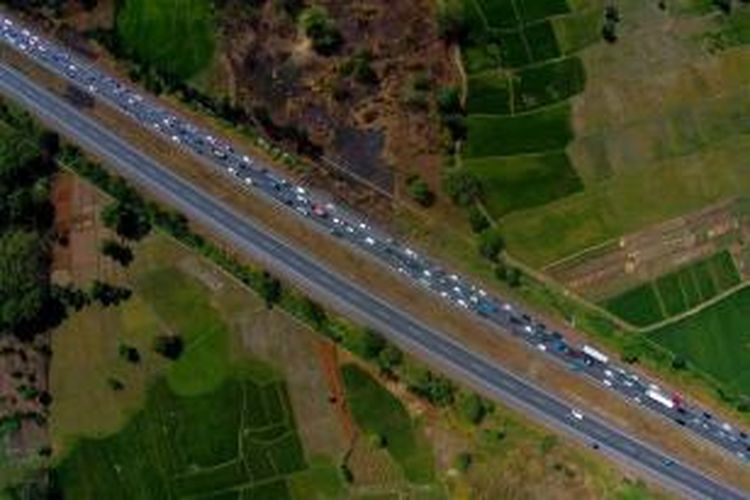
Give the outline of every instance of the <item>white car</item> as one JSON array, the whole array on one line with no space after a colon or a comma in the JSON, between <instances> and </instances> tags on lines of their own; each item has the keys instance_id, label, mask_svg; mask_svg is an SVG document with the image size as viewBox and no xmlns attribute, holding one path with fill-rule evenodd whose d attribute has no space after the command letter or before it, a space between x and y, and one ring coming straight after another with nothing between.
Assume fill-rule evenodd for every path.
<instances>
[{"instance_id":1,"label":"white car","mask_svg":"<svg viewBox=\"0 0 750 500\"><path fill-rule=\"evenodd\" d=\"M584 416L582 412L576 409L572 409L571 411L571 415L578 420L583 420Z\"/></svg>"}]
</instances>

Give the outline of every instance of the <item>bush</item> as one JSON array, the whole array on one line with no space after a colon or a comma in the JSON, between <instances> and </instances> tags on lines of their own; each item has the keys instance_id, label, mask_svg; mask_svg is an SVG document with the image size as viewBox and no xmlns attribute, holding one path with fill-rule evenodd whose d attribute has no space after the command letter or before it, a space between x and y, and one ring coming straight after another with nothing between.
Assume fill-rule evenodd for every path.
<instances>
[{"instance_id":1,"label":"bush","mask_svg":"<svg viewBox=\"0 0 750 500\"><path fill-rule=\"evenodd\" d=\"M106 227L112 229L120 236L126 239L136 241L140 240L150 232L151 224L148 216L143 207L127 202L117 201L106 206L102 213L102 219ZM128 191L123 191L120 196L115 195L116 199L128 198ZM117 180L110 186L115 190L119 189Z\"/></svg>"},{"instance_id":2,"label":"bush","mask_svg":"<svg viewBox=\"0 0 750 500\"><path fill-rule=\"evenodd\" d=\"M470 394L462 397L459 403L459 414L467 421L472 424L479 425L492 408L492 405L476 394Z\"/></svg>"},{"instance_id":3,"label":"bush","mask_svg":"<svg viewBox=\"0 0 750 500\"><path fill-rule=\"evenodd\" d=\"M403 360L403 354L395 345L389 344L378 354L377 363L380 370L385 373L391 374L395 368L401 364Z\"/></svg>"},{"instance_id":4,"label":"bush","mask_svg":"<svg viewBox=\"0 0 750 500\"><path fill-rule=\"evenodd\" d=\"M114 260L124 267L128 267L133 259L133 253L130 248L114 240L108 239L102 243L101 248L102 254Z\"/></svg>"},{"instance_id":5,"label":"bush","mask_svg":"<svg viewBox=\"0 0 750 500\"><path fill-rule=\"evenodd\" d=\"M278 303L281 298L282 290L281 282L276 278L266 271L264 271L261 276L260 284L257 291L265 302L268 309L272 308L274 304Z\"/></svg>"},{"instance_id":6,"label":"bush","mask_svg":"<svg viewBox=\"0 0 750 500\"><path fill-rule=\"evenodd\" d=\"M326 9L320 6L313 6L306 9L300 14L299 19L300 26L307 37L311 40L314 50L322 55L331 55L338 50L342 42L342 38L333 21L330 17Z\"/></svg>"},{"instance_id":7,"label":"bush","mask_svg":"<svg viewBox=\"0 0 750 500\"><path fill-rule=\"evenodd\" d=\"M440 37L447 42L452 43L459 43L465 38L469 31L466 19L465 8L465 3L461 0L442 0L438 1L437 20L438 32Z\"/></svg>"},{"instance_id":8,"label":"bush","mask_svg":"<svg viewBox=\"0 0 750 500\"><path fill-rule=\"evenodd\" d=\"M455 461L455 467L458 471L462 472L466 472L469 468L473 462L473 458L471 454L467 452L462 452L457 455Z\"/></svg>"},{"instance_id":9,"label":"bush","mask_svg":"<svg viewBox=\"0 0 750 500\"><path fill-rule=\"evenodd\" d=\"M415 377L409 382L409 389L416 394L424 398L435 406L443 407L451 405L454 400L455 387L450 380L440 375L435 374L429 370L424 368L419 368Z\"/></svg>"},{"instance_id":10,"label":"bush","mask_svg":"<svg viewBox=\"0 0 750 500\"><path fill-rule=\"evenodd\" d=\"M424 207L428 207L434 204L435 198L434 193L429 188L426 182L420 176L412 176L407 182L407 186L409 195L414 201Z\"/></svg>"},{"instance_id":11,"label":"bush","mask_svg":"<svg viewBox=\"0 0 750 500\"><path fill-rule=\"evenodd\" d=\"M478 247L480 255L493 262L497 262L500 253L504 247L504 242L501 236L497 230L493 228L494 229L487 229L479 235L479 245Z\"/></svg>"},{"instance_id":12,"label":"bush","mask_svg":"<svg viewBox=\"0 0 750 500\"><path fill-rule=\"evenodd\" d=\"M177 335L161 335L156 338L154 342L154 351L168 359L174 361L180 358L184 350L184 343L181 337Z\"/></svg>"},{"instance_id":13,"label":"bush","mask_svg":"<svg viewBox=\"0 0 750 500\"><path fill-rule=\"evenodd\" d=\"M490 226L490 222L484 214L476 205L469 206L468 215L469 223L471 227L473 232L477 233L481 233Z\"/></svg>"},{"instance_id":14,"label":"bush","mask_svg":"<svg viewBox=\"0 0 750 500\"><path fill-rule=\"evenodd\" d=\"M134 364L139 363L141 359L139 351L134 347L123 344L121 344L118 351L120 356L125 360L129 362Z\"/></svg>"},{"instance_id":15,"label":"bush","mask_svg":"<svg viewBox=\"0 0 750 500\"><path fill-rule=\"evenodd\" d=\"M373 69L371 65L372 59L372 55L368 50L360 49L346 62L342 68L342 72L347 75L351 75L357 82L367 85L376 85L379 80L377 74Z\"/></svg>"},{"instance_id":16,"label":"bush","mask_svg":"<svg viewBox=\"0 0 750 500\"><path fill-rule=\"evenodd\" d=\"M461 104L459 88L455 86L447 86L439 89L437 96L438 109L442 115L463 114L463 109Z\"/></svg>"},{"instance_id":17,"label":"bush","mask_svg":"<svg viewBox=\"0 0 750 500\"><path fill-rule=\"evenodd\" d=\"M451 169L445 173L443 180L443 189L455 204L462 206L467 206L481 196L482 192L481 184L478 178L471 172L464 169Z\"/></svg>"},{"instance_id":18,"label":"bush","mask_svg":"<svg viewBox=\"0 0 750 500\"><path fill-rule=\"evenodd\" d=\"M106 307L114 305L115 306L121 302L130 298L132 291L124 287L120 287L102 282L95 279L91 286L89 294L92 299L98 301L102 306Z\"/></svg>"}]
</instances>

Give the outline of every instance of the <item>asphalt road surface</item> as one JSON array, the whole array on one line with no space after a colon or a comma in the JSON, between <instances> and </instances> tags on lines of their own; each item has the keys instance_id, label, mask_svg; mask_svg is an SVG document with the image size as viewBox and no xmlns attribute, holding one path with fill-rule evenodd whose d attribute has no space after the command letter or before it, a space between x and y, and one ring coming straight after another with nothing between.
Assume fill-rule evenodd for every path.
<instances>
[{"instance_id":1,"label":"asphalt road surface","mask_svg":"<svg viewBox=\"0 0 750 500\"><path fill-rule=\"evenodd\" d=\"M344 311L352 314L376 328L403 347L428 359L454 375L494 395L497 399L536 416L549 424L590 444L596 444L600 451L640 469L659 481L692 497L724 499L750 498L747 494L722 484L686 465L671 461L668 456L591 416L580 418L573 415L573 407L549 393L518 377L453 341L447 335L427 327L406 313L374 296L307 255L303 250L293 248L252 221L241 216L223 203L178 177L59 98L48 92L6 65L0 64L0 91L18 102L58 130L92 152L105 159L111 167L168 201L194 220L208 227L239 248L264 261L278 273L323 297Z\"/></svg>"}]
</instances>

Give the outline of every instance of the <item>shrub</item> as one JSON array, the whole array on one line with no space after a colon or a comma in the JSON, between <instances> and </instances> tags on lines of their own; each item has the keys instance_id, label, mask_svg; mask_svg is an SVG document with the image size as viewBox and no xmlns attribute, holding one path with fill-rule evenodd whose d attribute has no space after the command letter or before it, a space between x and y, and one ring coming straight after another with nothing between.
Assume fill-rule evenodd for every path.
<instances>
[{"instance_id":1,"label":"shrub","mask_svg":"<svg viewBox=\"0 0 750 500\"><path fill-rule=\"evenodd\" d=\"M469 206L468 215L469 223L471 227L473 232L477 233L481 233L490 226L490 222L484 214L476 205Z\"/></svg>"},{"instance_id":2,"label":"shrub","mask_svg":"<svg viewBox=\"0 0 750 500\"><path fill-rule=\"evenodd\" d=\"M94 280L89 293L92 299L98 301L102 306L107 307L112 305L116 306L121 302L130 298L132 291L124 287L120 287L102 282L98 280Z\"/></svg>"},{"instance_id":3,"label":"shrub","mask_svg":"<svg viewBox=\"0 0 750 500\"><path fill-rule=\"evenodd\" d=\"M299 19L300 26L307 37L311 40L314 50L322 55L331 55L339 48L342 42L342 38L333 21L330 17L326 9L320 6L313 6L306 9L300 14Z\"/></svg>"},{"instance_id":4,"label":"shrub","mask_svg":"<svg viewBox=\"0 0 750 500\"><path fill-rule=\"evenodd\" d=\"M181 337L177 335L159 335L154 342L154 351L168 359L174 361L180 358L184 350L184 343Z\"/></svg>"},{"instance_id":5,"label":"shrub","mask_svg":"<svg viewBox=\"0 0 750 500\"><path fill-rule=\"evenodd\" d=\"M462 472L466 472L469 468L473 462L473 458L471 454L467 452L462 452L457 455L455 461L455 467L458 471Z\"/></svg>"},{"instance_id":6,"label":"shrub","mask_svg":"<svg viewBox=\"0 0 750 500\"><path fill-rule=\"evenodd\" d=\"M464 206L468 205L481 196L482 192L481 184L476 175L471 172L464 169L451 169L446 172L443 179L443 189L453 201L456 205Z\"/></svg>"},{"instance_id":7,"label":"shrub","mask_svg":"<svg viewBox=\"0 0 750 500\"><path fill-rule=\"evenodd\" d=\"M128 267L133 259L133 253L130 248L114 240L108 239L102 243L101 248L102 254L114 260L124 267Z\"/></svg>"},{"instance_id":8,"label":"shrub","mask_svg":"<svg viewBox=\"0 0 750 500\"><path fill-rule=\"evenodd\" d=\"M497 263L500 252L504 249L504 242L502 237L496 229L487 229L481 233L479 237L479 252L484 258Z\"/></svg>"},{"instance_id":9,"label":"shrub","mask_svg":"<svg viewBox=\"0 0 750 500\"><path fill-rule=\"evenodd\" d=\"M408 193L411 198L420 205L424 207L430 207L434 202L435 198L434 194L430 189L426 182L420 176L412 176L407 182Z\"/></svg>"}]
</instances>

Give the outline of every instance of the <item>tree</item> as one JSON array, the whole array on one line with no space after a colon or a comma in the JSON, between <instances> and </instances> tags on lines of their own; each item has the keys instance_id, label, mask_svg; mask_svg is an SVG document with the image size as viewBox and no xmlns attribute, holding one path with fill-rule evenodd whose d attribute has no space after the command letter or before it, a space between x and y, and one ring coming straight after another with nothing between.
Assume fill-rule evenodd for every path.
<instances>
[{"instance_id":1,"label":"tree","mask_svg":"<svg viewBox=\"0 0 750 500\"><path fill-rule=\"evenodd\" d=\"M481 233L479 237L479 253L485 258L493 262L497 262L500 252L503 250L504 244L503 238L496 229L490 228Z\"/></svg>"},{"instance_id":2,"label":"tree","mask_svg":"<svg viewBox=\"0 0 750 500\"><path fill-rule=\"evenodd\" d=\"M473 460L472 455L467 452L461 452L456 456L455 463L455 467L458 471L462 472L466 472L472 464Z\"/></svg>"},{"instance_id":3,"label":"tree","mask_svg":"<svg viewBox=\"0 0 750 500\"><path fill-rule=\"evenodd\" d=\"M730 13L732 9L732 5L731 0L713 0L713 4L720 10L725 14L729 14Z\"/></svg>"},{"instance_id":4,"label":"tree","mask_svg":"<svg viewBox=\"0 0 750 500\"><path fill-rule=\"evenodd\" d=\"M499 259L494 268L494 272L497 279L504 282L508 280L508 267L502 259Z\"/></svg>"},{"instance_id":5,"label":"tree","mask_svg":"<svg viewBox=\"0 0 750 500\"><path fill-rule=\"evenodd\" d=\"M443 179L443 188L448 195L457 205L466 206L481 196L482 192L481 184L476 175L471 172L464 169L451 169L446 172Z\"/></svg>"},{"instance_id":6,"label":"tree","mask_svg":"<svg viewBox=\"0 0 750 500\"><path fill-rule=\"evenodd\" d=\"M377 363L380 369L383 373L392 374L394 369L402 363L403 359L403 353L393 344L388 343L380 352L377 359Z\"/></svg>"},{"instance_id":7,"label":"tree","mask_svg":"<svg viewBox=\"0 0 750 500\"><path fill-rule=\"evenodd\" d=\"M274 304L278 302L281 298L282 288L279 280L266 271L262 272L258 292L265 302L268 309L272 308Z\"/></svg>"},{"instance_id":8,"label":"tree","mask_svg":"<svg viewBox=\"0 0 750 500\"><path fill-rule=\"evenodd\" d=\"M116 306L121 302L130 298L132 292L128 288L112 285L98 280L94 280L89 293L92 299L98 301L104 308L112 305Z\"/></svg>"},{"instance_id":9,"label":"tree","mask_svg":"<svg viewBox=\"0 0 750 500\"><path fill-rule=\"evenodd\" d=\"M471 394L462 397L459 403L459 410L462 417L472 424L479 425L487 414L490 407L478 394Z\"/></svg>"},{"instance_id":10,"label":"tree","mask_svg":"<svg viewBox=\"0 0 750 500\"><path fill-rule=\"evenodd\" d=\"M438 1L437 18L437 23L439 36L448 43L458 43L462 41L468 32L464 3L462 0L442 0Z\"/></svg>"},{"instance_id":11,"label":"tree","mask_svg":"<svg viewBox=\"0 0 750 500\"><path fill-rule=\"evenodd\" d=\"M468 211L468 215L469 223L471 227L473 232L477 233L481 233L491 225L488 219L480 209L475 205L471 205Z\"/></svg>"},{"instance_id":12,"label":"tree","mask_svg":"<svg viewBox=\"0 0 750 500\"><path fill-rule=\"evenodd\" d=\"M437 94L437 99L438 109L442 115L461 114L463 113L460 96L460 91L458 87L454 86L445 86L440 88Z\"/></svg>"},{"instance_id":13,"label":"tree","mask_svg":"<svg viewBox=\"0 0 750 500\"><path fill-rule=\"evenodd\" d=\"M420 176L412 176L407 182L408 192L410 197L419 204L424 207L429 207L434 203L435 197L434 193L429 188L426 182Z\"/></svg>"},{"instance_id":14,"label":"tree","mask_svg":"<svg viewBox=\"0 0 750 500\"><path fill-rule=\"evenodd\" d=\"M107 239L102 243L101 248L102 254L109 257L117 262L124 267L128 267L133 259L133 253L130 248L112 239Z\"/></svg>"},{"instance_id":15,"label":"tree","mask_svg":"<svg viewBox=\"0 0 750 500\"><path fill-rule=\"evenodd\" d=\"M521 285L521 273L519 269L515 267L509 267L507 273L507 283L510 287L515 288Z\"/></svg>"},{"instance_id":16,"label":"tree","mask_svg":"<svg viewBox=\"0 0 750 500\"><path fill-rule=\"evenodd\" d=\"M616 23L606 19L601 31L602 35L602 38L609 43L613 43L617 41L618 37L616 31Z\"/></svg>"},{"instance_id":17,"label":"tree","mask_svg":"<svg viewBox=\"0 0 750 500\"><path fill-rule=\"evenodd\" d=\"M174 361L180 358L184 350L184 344L182 338L178 335L159 335L154 341L154 351L168 359Z\"/></svg>"},{"instance_id":18,"label":"tree","mask_svg":"<svg viewBox=\"0 0 750 500\"><path fill-rule=\"evenodd\" d=\"M141 358L138 349L132 346L124 344L120 344L118 351L120 356L127 361L131 363L135 364L139 363Z\"/></svg>"},{"instance_id":19,"label":"tree","mask_svg":"<svg viewBox=\"0 0 750 500\"><path fill-rule=\"evenodd\" d=\"M339 48L342 42L342 38L334 22L330 17L327 10L320 6L313 6L303 10L299 17L299 23L304 33L310 40L315 51L322 55L331 55Z\"/></svg>"},{"instance_id":20,"label":"tree","mask_svg":"<svg viewBox=\"0 0 750 500\"><path fill-rule=\"evenodd\" d=\"M435 374L429 370L421 368L416 374L410 382L409 388L414 393L428 400L431 404L442 407L447 406L453 403L454 399L455 388L450 380L442 376Z\"/></svg>"},{"instance_id":21,"label":"tree","mask_svg":"<svg viewBox=\"0 0 750 500\"><path fill-rule=\"evenodd\" d=\"M301 306L301 312L302 316L309 320L316 328L320 328L324 324L327 319L326 313L322 306L306 296L302 301Z\"/></svg>"},{"instance_id":22,"label":"tree","mask_svg":"<svg viewBox=\"0 0 750 500\"><path fill-rule=\"evenodd\" d=\"M681 356L677 355L673 357L672 364L672 368L676 370L683 370L687 368L687 362L685 358Z\"/></svg>"},{"instance_id":23,"label":"tree","mask_svg":"<svg viewBox=\"0 0 750 500\"><path fill-rule=\"evenodd\" d=\"M357 82L367 85L376 85L379 80L377 73L374 70L371 65L372 59L372 55L370 51L365 49L359 49L346 63L342 68L342 72L347 75L351 75Z\"/></svg>"},{"instance_id":24,"label":"tree","mask_svg":"<svg viewBox=\"0 0 750 500\"><path fill-rule=\"evenodd\" d=\"M387 344L386 340L377 332L367 327L364 332L362 338L362 356L366 359L371 360L377 358L386 346Z\"/></svg>"},{"instance_id":25,"label":"tree","mask_svg":"<svg viewBox=\"0 0 750 500\"><path fill-rule=\"evenodd\" d=\"M117 234L126 239L137 241L143 238L150 232L151 224L147 214L143 208L134 206L135 205L118 201L106 206L102 213L102 219L106 227L116 231Z\"/></svg>"},{"instance_id":26,"label":"tree","mask_svg":"<svg viewBox=\"0 0 750 500\"><path fill-rule=\"evenodd\" d=\"M29 325L39 321L41 313L48 303L50 295L48 261L42 236L36 231L18 231L5 232L0 239L0 330L13 331L24 325Z\"/></svg>"}]
</instances>

